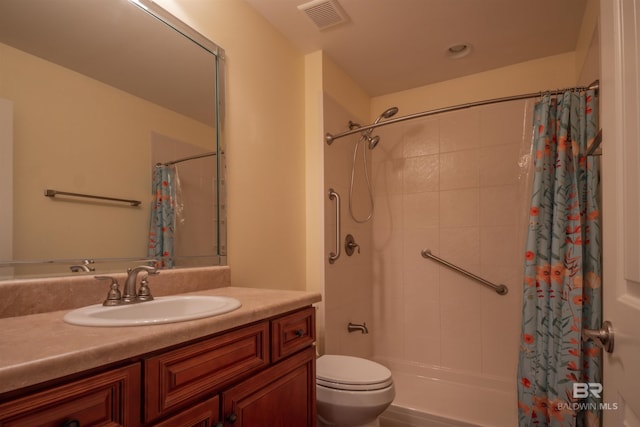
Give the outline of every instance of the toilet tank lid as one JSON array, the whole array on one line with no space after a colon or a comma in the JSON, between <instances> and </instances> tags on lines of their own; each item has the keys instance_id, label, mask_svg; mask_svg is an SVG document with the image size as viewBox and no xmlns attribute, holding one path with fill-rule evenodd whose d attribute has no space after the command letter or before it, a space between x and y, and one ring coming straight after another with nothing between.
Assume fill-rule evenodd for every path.
<instances>
[{"instance_id":1,"label":"toilet tank lid","mask_svg":"<svg viewBox=\"0 0 640 427\"><path fill-rule=\"evenodd\" d=\"M380 364L366 359L356 357L340 355L323 355L316 360L316 375L318 379L343 384L375 384L385 382L391 379L391 371Z\"/></svg>"}]
</instances>

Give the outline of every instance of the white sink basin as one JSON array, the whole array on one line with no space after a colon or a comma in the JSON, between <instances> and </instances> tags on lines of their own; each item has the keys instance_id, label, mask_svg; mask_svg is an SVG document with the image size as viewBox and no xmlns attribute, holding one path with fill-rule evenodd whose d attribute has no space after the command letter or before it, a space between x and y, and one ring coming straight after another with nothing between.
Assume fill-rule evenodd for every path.
<instances>
[{"instance_id":1,"label":"white sink basin","mask_svg":"<svg viewBox=\"0 0 640 427\"><path fill-rule=\"evenodd\" d=\"M235 298L220 296L199 296L176 296L158 297L151 301L133 304L114 306L92 305L74 310L65 314L64 321L71 324L85 326L103 326L107 327L122 326L137 326L180 322L214 316L232 311L240 307L241 303Z\"/></svg>"}]
</instances>

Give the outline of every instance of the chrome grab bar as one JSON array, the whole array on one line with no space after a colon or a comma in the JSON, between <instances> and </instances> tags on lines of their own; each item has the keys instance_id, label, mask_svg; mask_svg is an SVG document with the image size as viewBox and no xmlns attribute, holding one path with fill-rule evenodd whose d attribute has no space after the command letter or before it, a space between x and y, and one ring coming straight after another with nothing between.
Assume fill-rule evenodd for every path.
<instances>
[{"instance_id":1,"label":"chrome grab bar","mask_svg":"<svg viewBox=\"0 0 640 427\"><path fill-rule=\"evenodd\" d=\"M428 258L433 260L439 263L452 270L462 274L480 283L485 286L490 288L500 295L506 295L508 292L508 287L502 284L497 285L482 278L449 262L432 254L429 249L425 249L420 252L424 258Z\"/></svg>"},{"instance_id":2,"label":"chrome grab bar","mask_svg":"<svg viewBox=\"0 0 640 427\"><path fill-rule=\"evenodd\" d=\"M341 233L340 210L340 198L339 194L332 189L329 189L329 199L336 199L336 237L335 252L331 252L328 259L330 264L333 264L340 256L340 246L341 238L340 240Z\"/></svg>"}]
</instances>

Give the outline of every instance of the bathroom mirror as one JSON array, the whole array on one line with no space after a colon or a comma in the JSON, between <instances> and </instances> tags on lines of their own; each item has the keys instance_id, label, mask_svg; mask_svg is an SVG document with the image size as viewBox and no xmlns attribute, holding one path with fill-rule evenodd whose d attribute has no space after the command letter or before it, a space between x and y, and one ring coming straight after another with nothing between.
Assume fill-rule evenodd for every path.
<instances>
[{"instance_id":1,"label":"bathroom mirror","mask_svg":"<svg viewBox=\"0 0 640 427\"><path fill-rule=\"evenodd\" d=\"M176 164L181 184L177 202L176 267L225 264L224 198L223 185L224 157L221 127L224 103L224 51L150 0L3 0L0 4L0 196L2 200L0 211L0 278L17 278L37 275L94 274L115 271L147 261L153 165L201 155L205 156ZM77 197L77 193L98 198Z\"/></svg>"}]
</instances>

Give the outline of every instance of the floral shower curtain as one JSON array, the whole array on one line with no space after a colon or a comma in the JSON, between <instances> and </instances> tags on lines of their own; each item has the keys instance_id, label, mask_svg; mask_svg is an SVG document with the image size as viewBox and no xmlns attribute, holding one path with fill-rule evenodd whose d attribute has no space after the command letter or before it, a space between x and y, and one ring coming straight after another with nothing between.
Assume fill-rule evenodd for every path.
<instances>
[{"instance_id":1,"label":"floral shower curtain","mask_svg":"<svg viewBox=\"0 0 640 427\"><path fill-rule=\"evenodd\" d=\"M152 185L152 189L153 199L151 205L151 214L149 235L148 256L157 260L156 267L173 267L174 263L174 236L176 217L176 206L177 176L175 167L158 164L154 169Z\"/></svg>"},{"instance_id":2,"label":"floral shower curtain","mask_svg":"<svg viewBox=\"0 0 640 427\"><path fill-rule=\"evenodd\" d=\"M518 371L519 427L549 426L556 427L599 426L601 400L591 393L583 399L584 389L574 393L574 383L601 383L601 353L594 343L581 341L582 329L598 329L601 325L601 260L598 185L599 176L597 159L586 156L587 147L595 138L597 130L597 99L594 91L581 92L566 92L561 96L545 96L534 108L534 177L525 260L522 330Z\"/></svg>"}]
</instances>

